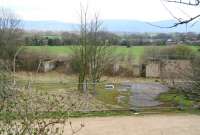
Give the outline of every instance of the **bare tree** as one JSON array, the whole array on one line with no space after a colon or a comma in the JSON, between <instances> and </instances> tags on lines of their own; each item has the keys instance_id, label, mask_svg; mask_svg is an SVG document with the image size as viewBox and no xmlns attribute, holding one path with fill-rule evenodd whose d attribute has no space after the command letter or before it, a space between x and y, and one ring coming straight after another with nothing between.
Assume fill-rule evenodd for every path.
<instances>
[{"instance_id":1,"label":"bare tree","mask_svg":"<svg viewBox=\"0 0 200 135\"><path fill-rule=\"evenodd\" d=\"M107 40L105 40L101 39L102 22L99 19L98 15L95 15L94 19L90 24L90 31L88 35L89 37L89 60L88 58L89 64L89 78L91 81L93 85L93 92L96 93L96 83L99 82L105 68L106 64L108 64L110 56L112 53L112 52Z\"/></svg>"},{"instance_id":2,"label":"bare tree","mask_svg":"<svg viewBox=\"0 0 200 135\"><path fill-rule=\"evenodd\" d=\"M75 52L76 56L78 54L77 58L78 58L79 73L78 88L78 89L83 91L84 87L83 83L84 83L86 79L86 75L88 70L88 53L89 55L88 50L89 52L88 47L88 38L87 36L88 32L87 11L89 9L84 10L83 6L82 8L81 6L80 19L80 23L81 21L80 28L80 46L79 46L75 48Z\"/></svg>"},{"instance_id":3,"label":"bare tree","mask_svg":"<svg viewBox=\"0 0 200 135\"><path fill-rule=\"evenodd\" d=\"M80 45L75 47L74 50L74 56L75 54L78 60L79 71L78 69L79 75L79 82L78 89L80 90L84 90L84 82L88 80L92 82L93 84L94 92L95 90L95 83L99 81L101 77L105 67L105 64L110 60L108 60L110 53L111 55L111 50L106 40L102 40L101 35L102 27L102 23L99 19L99 16L96 14L93 19L89 21L88 18L87 7L86 9L82 8L81 7L81 12L80 16L81 20L80 29Z\"/></svg>"},{"instance_id":4,"label":"bare tree","mask_svg":"<svg viewBox=\"0 0 200 135\"><path fill-rule=\"evenodd\" d=\"M64 134L64 127L67 123L70 126L72 135L78 133L85 125L81 123L79 128L74 128L72 123L70 119L70 113L75 111L82 103L80 99L76 104L73 99L72 101L73 96L64 95L64 93L49 93L41 91L36 90L28 81L27 85L21 86L23 84L12 84L12 72L9 66L8 67L4 60L0 60L0 134L7 135L13 134L18 135L34 135L32 134L41 135L59 135ZM65 98L68 100L66 104Z\"/></svg>"},{"instance_id":5,"label":"bare tree","mask_svg":"<svg viewBox=\"0 0 200 135\"><path fill-rule=\"evenodd\" d=\"M39 135L60 135L64 134L64 127L68 125L70 126L71 134L73 135L79 132L84 126L84 124L80 124L80 127L74 128L72 123L70 119L70 112L78 108L78 104L72 104L72 100L68 99L68 102L66 106L65 98L63 94L56 94L48 93L32 89L32 87L25 89L18 87L10 87L11 89L7 89L8 85L8 79L1 78L0 83L4 82L4 90L8 94L3 93L3 96L0 96L0 124L0 134L5 135L34 135L32 134ZM13 93L8 93L8 90L11 92ZM2 91L2 86L1 89Z\"/></svg>"},{"instance_id":6,"label":"bare tree","mask_svg":"<svg viewBox=\"0 0 200 135\"><path fill-rule=\"evenodd\" d=\"M200 1L198 0L191 0L193 1L189 0L187 1L181 0L166 0L167 2L171 2L175 3L188 5L193 6L198 6L200 3Z\"/></svg>"},{"instance_id":7,"label":"bare tree","mask_svg":"<svg viewBox=\"0 0 200 135\"><path fill-rule=\"evenodd\" d=\"M183 24L187 24L191 22L196 21L198 22L198 20L197 20L200 16L200 14L199 14L192 16L188 15L186 12L182 11L187 17L186 19L181 18L176 16L177 15L174 15L173 11L172 11L169 9L163 4L166 9L170 14L177 22L170 26L165 26L160 28L173 28ZM173 3L182 5L186 5L189 7L187 8L194 7L198 7L200 4L200 0L161 0L168 3ZM193 24L194 25L196 22Z\"/></svg>"},{"instance_id":8,"label":"bare tree","mask_svg":"<svg viewBox=\"0 0 200 135\"><path fill-rule=\"evenodd\" d=\"M196 94L197 99L199 99L200 95L200 56L198 56L193 60L192 65L193 72L191 76L189 77L192 83L192 92L195 96Z\"/></svg>"},{"instance_id":9,"label":"bare tree","mask_svg":"<svg viewBox=\"0 0 200 135\"><path fill-rule=\"evenodd\" d=\"M196 58L194 58L191 62L191 70L188 70L190 71L184 73L183 76L185 81L181 84L181 86L179 85L175 87L177 87L182 91L186 93L190 99L191 98L193 100L197 100L199 103L200 95L200 56L197 55Z\"/></svg>"},{"instance_id":10,"label":"bare tree","mask_svg":"<svg viewBox=\"0 0 200 135\"><path fill-rule=\"evenodd\" d=\"M8 61L13 61L13 60L18 48L22 43L21 41L22 33L23 32L21 28L21 21L17 15L15 13L8 9L0 8L0 58L1 58Z\"/></svg>"},{"instance_id":11,"label":"bare tree","mask_svg":"<svg viewBox=\"0 0 200 135\"><path fill-rule=\"evenodd\" d=\"M72 135L73 135L80 131L84 126L82 123L78 129L74 128L69 118L69 114L76 109L78 105L73 103L73 101L68 99L68 106L64 101L65 97L61 94L53 94L40 92L34 89L32 85L27 87L26 84L23 86L17 84L19 83L15 83L15 78L16 58L23 48L24 47L20 47L21 43L21 35L22 31L20 27L21 22L18 18L14 13L7 9L0 9L0 134L9 135L13 134L20 135L31 135L35 134L40 135L59 135L64 134L64 127L67 123L71 128ZM54 113L56 117L52 116ZM14 77L14 83L12 82ZM79 101L80 105L81 103L80 99ZM27 83L30 85L30 82Z\"/></svg>"}]
</instances>

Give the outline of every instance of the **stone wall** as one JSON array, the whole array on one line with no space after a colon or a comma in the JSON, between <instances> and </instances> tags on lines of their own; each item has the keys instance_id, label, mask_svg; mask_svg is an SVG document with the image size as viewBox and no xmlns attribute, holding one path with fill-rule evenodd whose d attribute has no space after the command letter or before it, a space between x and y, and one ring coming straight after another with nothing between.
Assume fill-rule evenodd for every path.
<instances>
[{"instance_id":1,"label":"stone wall","mask_svg":"<svg viewBox=\"0 0 200 135\"><path fill-rule=\"evenodd\" d=\"M156 77L154 78L160 77L161 73L161 65L159 61L153 61L149 62L146 66L146 77Z\"/></svg>"},{"instance_id":2,"label":"stone wall","mask_svg":"<svg viewBox=\"0 0 200 135\"><path fill-rule=\"evenodd\" d=\"M160 77L168 78L172 78L176 79L184 77L186 74L190 72L191 68L191 62L188 60L167 60L164 62L163 63L161 70L161 74L162 76Z\"/></svg>"},{"instance_id":3,"label":"stone wall","mask_svg":"<svg viewBox=\"0 0 200 135\"><path fill-rule=\"evenodd\" d=\"M52 61L46 61L42 63L42 70L43 72L47 72L51 71L56 68L56 62Z\"/></svg>"},{"instance_id":4,"label":"stone wall","mask_svg":"<svg viewBox=\"0 0 200 135\"><path fill-rule=\"evenodd\" d=\"M122 63L117 63L115 64L111 64L107 66L105 71L104 74L105 75L119 76L130 77L139 77L141 76L140 72L141 66L139 65L131 64L133 63L128 64L124 63L126 64Z\"/></svg>"},{"instance_id":5,"label":"stone wall","mask_svg":"<svg viewBox=\"0 0 200 135\"><path fill-rule=\"evenodd\" d=\"M190 72L191 68L191 62L188 60L163 60L161 61L149 61L146 66L146 77L155 77L172 78L180 78L184 76L187 72Z\"/></svg>"}]
</instances>

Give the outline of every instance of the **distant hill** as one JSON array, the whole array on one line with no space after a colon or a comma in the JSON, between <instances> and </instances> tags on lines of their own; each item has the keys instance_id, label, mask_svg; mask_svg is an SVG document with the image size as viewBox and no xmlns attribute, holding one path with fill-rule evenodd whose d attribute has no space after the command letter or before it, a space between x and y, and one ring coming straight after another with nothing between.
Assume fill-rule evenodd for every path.
<instances>
[{"instance_id":1,"label":"distant hill","mask_svg":"<svg viewBox=\"0 0 200 135\"><path fill-rule=\"evenodd\" d=\"M34 30L49 31L47 30L56 31L70 31L78 29L78 25L76 24L71 23L67 23L56 21L22 21L22 22L24 29L29 30Z\"/></svg>"},{"instance_id":2,"label":"distant hill","mask_svg":"<svg viewBox=\"0 0 200 135\"><path fill-rule=\"evenodd\" d=\"M151 32L154 33L161 32L165 33L174 32L186 32L186 28L185 25L182 25L175 28L170 29L166 28L160 28L152 26L146 22L133 20L105 20L103 21L104 23L103 24L106 30L113 32L118 32L137 33ZM41 30L45 31L47 30L58 31L74 31L78 30L78 24L68 23L61 22L57 21L23 21L23 25L26 30ZM154 22L150 23L159 26L170 26L174 24L176 22L173 20L165 20L163 21ZM199 33L200 31L200 25L198 22L195 26L191 27L191 25L188 25L188 31L192 32L196 32Z\"/></svg>"}]
</instances>

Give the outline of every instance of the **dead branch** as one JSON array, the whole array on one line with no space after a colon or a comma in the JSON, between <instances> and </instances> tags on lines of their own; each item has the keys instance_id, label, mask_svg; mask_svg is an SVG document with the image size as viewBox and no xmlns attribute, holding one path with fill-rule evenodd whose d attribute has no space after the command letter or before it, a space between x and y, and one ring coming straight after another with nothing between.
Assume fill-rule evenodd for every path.
<instances>
[{"instance_id":1,"label":"dead branch","mask_svg":"<svg viewBox=\"0 0 200 135\"><path fill-rule=\"evenodd\" d=\"M173 3L185 5L192 6L199 6L200 4L200 0L194 0L192 3L190 0L187 2L181 0L161 0L161 2L163 6L168 12L177 22L169 26L163 26L155 25L151 23L147 22L147 24L148 24L155 27L161 28L165 28L169 29L170 28L174 28L180 25L186 24L186 25L191 22L197 20L200 16L200 14L196 15L192 17L191 17L183 11L181 9L181 12L185 14L185 15L190 18L186 19L183 19L175 16L173 12L169 9L168 8L163 2L164 1L164 2ZM192 24L192 26L197 23L195 22L196 23Z\"/></svg>"},{"instance_id":2,"label":"dead branch","mask_svg":"<svg viewBox=\"0 0 200 135\"><path fill-rule=\"evenodd\" d=\"M182 0L164 0L167 2L174 3L187 5L192 6L196 6L200 5L200 0L193 0L193 2L190 1L190 0L187 2L186 2Z\"/></svg>"}]
</instances>

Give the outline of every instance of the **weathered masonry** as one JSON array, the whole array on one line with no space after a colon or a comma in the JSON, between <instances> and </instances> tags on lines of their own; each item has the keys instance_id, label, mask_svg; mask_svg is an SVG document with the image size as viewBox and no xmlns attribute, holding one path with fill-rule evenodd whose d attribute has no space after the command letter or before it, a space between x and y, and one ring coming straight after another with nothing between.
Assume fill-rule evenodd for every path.
<instances>
[{"instance_id":1,"label":"weathered masonry","mask_svg":"<svg viewBox=\"0 0 200 135\"><path fill-rule=\"evenodd\" d=\"M175 78L179 78L183 76L182 75L190 71L191 69L191 64L190 60L149 60L146 65L146 77L154 77L158 78L160 77L167 78L171 77Z\"/></svg>"}]
</instances>

